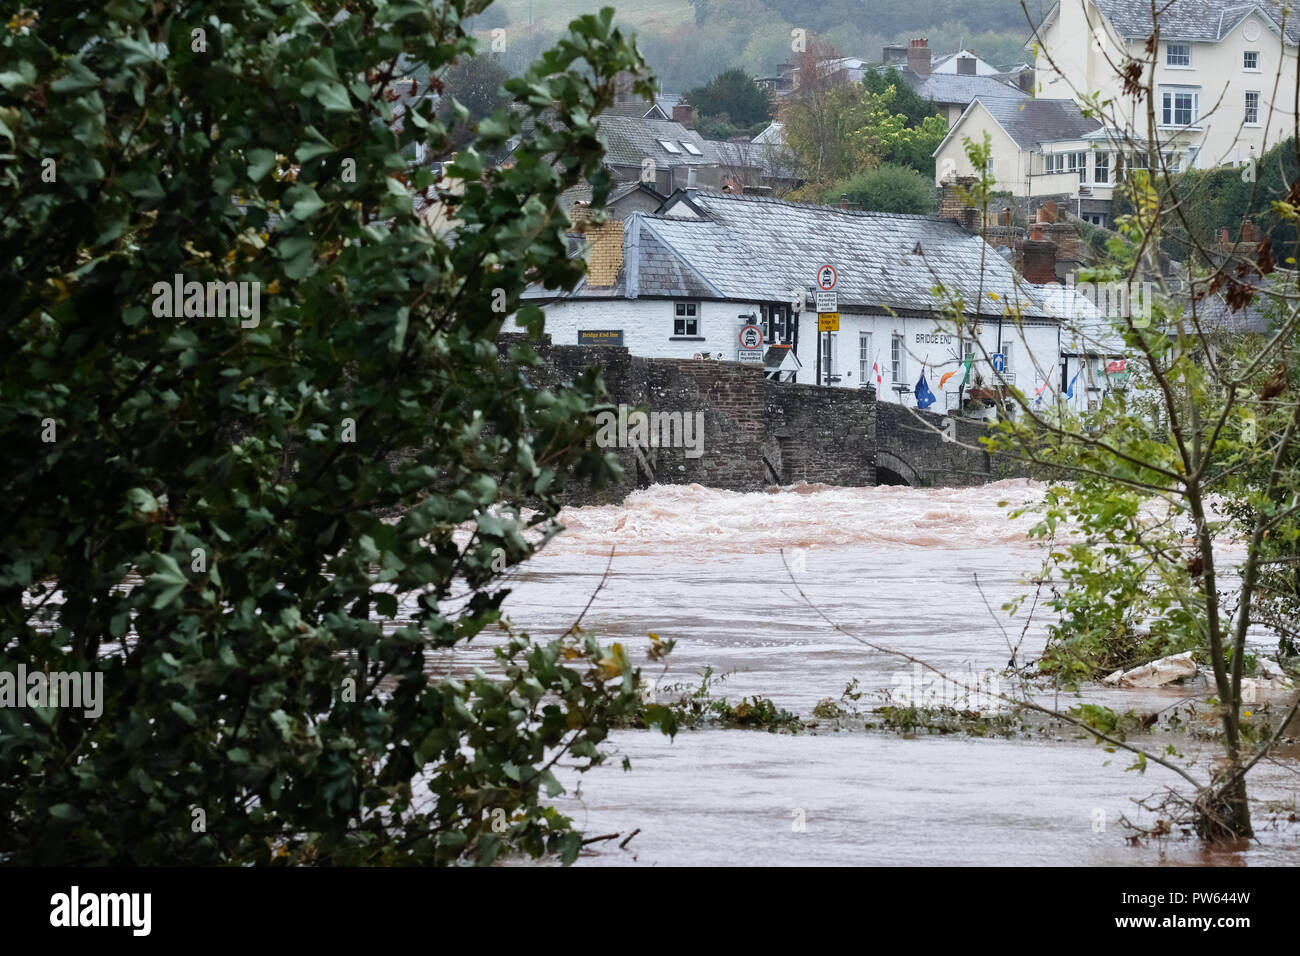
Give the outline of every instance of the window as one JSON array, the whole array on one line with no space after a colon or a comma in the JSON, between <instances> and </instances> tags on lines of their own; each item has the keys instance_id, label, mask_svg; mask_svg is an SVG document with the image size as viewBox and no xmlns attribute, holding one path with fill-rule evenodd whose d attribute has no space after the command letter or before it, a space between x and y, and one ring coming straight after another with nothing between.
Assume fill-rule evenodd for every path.
<instances>
[{"instance_id":1,"label":"window","mask_svg":"<svg viewBox=\"0 0 1300 956\"><path fill-rule=\"evenodd\" d=\"M680 154L681 150L673 143L662 139L659 143L667 152L674 154Z\"/></svg>"},{"instance_id":2,"label":"window","mask_svg":"<svg viewBox=\"0 0 1300 956\"><path fill-rule=\"evenodd\" d=\"M695 156L702 156L703 154L692 142L681 141L680 146L689 154Z\"/></svg>"},{"instance_id":3,"label":"window","mask_svg":"<svg viewBox=\"0 0 1300 956\"><path fill-rule=\"evenodd\" d=\"M1258 125L1259 121L1259 103L1260 93L1257 91L1245 91L1245 115L1244 122L1248 125Z\"/></svg>"},{"instance_id":4,"label":"window","mask_svg":"<svg viewBox=\"0 0 1300 956\"><path fill-rule=\"evenodd\" d=\"M1045 172L1054 173L1073 172L1077 173L1081 182L1085 181L1086 175L1086 153L1080 152L1045 154Z\"/></svg>"},{"instance_id":5,"label":"window","mask_svg":"<svg viewBox=\"0 0 1300 956\"><path fill-rule=\"evenodd\" d=\"M1190 44L1184 43L1170 43L1166 45L1166 62L1168 66L1175 67L1190 67L1190 57L1191 49Z\"/></svg>"},{"instance_id":6,"label":"window","mask_svg":"<svg viewBox=\"0 0 1300 956\"><path fill-rule=\"evenodd\" d=\"M871 352L871 333L865 332L859 332L859 356L860 376L859 381L861 385L874 384L874 376L871 371L873 363Z\"/></svg>"},{"instance_id":7,"label":"window","mask_svg":"<svg viewBox=\"0 0 1300 956\"><path fill-rule=\"evenodd\" d=\"M674 336L683 337L699 337L698 303L693 302L676 302L675 307Z\"/></svg>"},{"instance_id":8,"label":"window","mask_svg":"<svg viewBox=\"0 0 1300 956\"><path fill-rule=\"evenodd\" d=\"M984 170L985 177L992 177L994 165L994 158L991 152L990 152L986 159Z\"/></svg>"},{"instance_id":9,"label":"window","mask_svg":"<svg viewBox=\"0 0 1300 956\"><path fill-rule=\"evenodd\" d=\"M1195 90L1173 89L1162 90L1162 124L1166 126L1190 126L1197 121L1199 93Z\"/></svg>"},{"instance_id":10,"label":"window","mask_svg":"<svg viewBox=\"0 0 1300 956\"><path fill-rule=\"evenodd\" d=\"M902 335L894 334L891 341L891 379L896 386L904 382L905 374L905 358L904 339Z\"/></svg>"},{"instance_id":11,"label":"window","mask_svg":"<svg viewBox=\"0 0 1300 956\"><path fill-rule=\"evenodd\" d=\"M834 375L833 360L835 350L834 346L838 333L829 332L822 335L822 384L830 383Z\"/></svg>"},{"instance_id":12,"label":"window","mask_svg":"<svg viewBox=\"0 0 1300 956\"><path fill-rule=\"evenodd\" d=\"M1001 351L1004 357L1004 373L1010 373L1013 371L1013 343L1010 341L1004 341Z\"/></svg>"},{"instance_id":13,"label":"window","mask_svg":"<svg viewBox=\"0 0 1300 956\"><path fill-rule=\"evenodd\" d=\"M1146 152L1136 152L1128 155L1126 162L1128 169L1147 169L1148 158Z\"/></svg>"},{"instance_id":14,"label":"window","mask_svg":"<svg viewBox=\"0 0 1300 956\"><path fill-rule=\"evenodd\" d=\"M765 343L772 344L789 344L789 306L773 304L761 306L761 327Z\"/></svg>"},{"instance_id":15,"label":"window","mask_svg":"<svg viewBox=\"0 0 1300 956\"><path fill-rule=\"evenodd\" d=\"M1165 167L1171 173L1176 173L1180 171L1181 165L1181 153L1167 151L1162 154Z\"/></svg>"},{"instance_id":16,"label":"window","mask_svg":"<svg viewBox=\"0 0 1300 956\"><path fill-rule=\"evenodd\" d=\"M1094 176L1093 181L1098 184L1108 184L1110 181L1110 154L1107 152L1096 152L1094 155Z\"/></svg>"},{"instance_id":17,"label":"window","mask_svg":"<svg viewBox=\"0 0 1300 956\"><path fill-rule=\"evenodd\" d=\"M1243 51L1243 69L1247 71L1257 72L1260 70L1259 59L1259 51Z\"/></svg>"}]
</instances>

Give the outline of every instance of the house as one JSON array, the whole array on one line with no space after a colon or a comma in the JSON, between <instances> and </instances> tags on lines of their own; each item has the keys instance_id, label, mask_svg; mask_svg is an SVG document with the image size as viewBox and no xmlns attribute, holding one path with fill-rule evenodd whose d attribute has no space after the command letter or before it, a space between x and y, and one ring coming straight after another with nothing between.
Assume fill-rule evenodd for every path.
<instances>
[{"instance_id":1,"label":"house","mask_svg":"<svg viewBox=\"0 0 1300 956\"><path fill-rule=\"evenodd\" d=\"M1003 381L1050 395L1057 392L1062 345L1071 333L1063 317L1095 327L1100 315L1092 304L1047 273L1047 288L1026 282L980 238L950 219L853 211L702 190L676 191L656 214L632 213L624 222L586 223L588 275L572 292L531 287L523 298L545 307L547 331L556 342L620 344L637 356L762 361L774 379L848 387L876 386L880 400L916 406L916 388L923 373L941 411L961 406L973 390L989 401L999 393L994 363L1005 371ZM839 330L820 333L813 303L818 276L833 269ZM751 324L761 329L761 348L741 348L740 335ZM971 358L971 377L963 390L965 358ZM960 331L951 310L963 313ZM1082 388L1076 398L1087 406Z\"/></svg>"},{"instance_id":2,"label":"house","mask_svg":"<svg viewBox=\"0 0 1300 956\"><path fill-rule=\"evenodd\" d=\"M1145 45L1154 32L1151 5L1141 0L1061 0L1048 12L1025 46L1037 45L1036 69L1041 97L1077 100L1094 93L1115 103L1106 111L1111 142L1126 142L1145 152L1150 146L1170 171L1246 163L1295 130L1294 96L1289 92L1273 95L1273 90L1295 90L1300 23L1292 10L1270 0L1245 4L1237 0L1173 0L1159 5L1159 43L1154 55L1155 130L1148 129L1147 100L1128 94L1113 64L1149 58ZM1144 84L1151 68L1143 66Z\"/></svg>"},{"instance_id":3,"label":"house","mask_svg":"<svg viewBox=\"0 0 1300 956\"><path fill-rule=\"evenodd\" d=\"M937 185L957 176L990 174L996 190L1010 192L1023 219L1032 219L1036 210L1049 202L1071 209L1080 218L1098 225L1109 225L1112 191L1123 171L1117 159L1118 144L1111 143L1101 122L1084 115L1082 108L1072 100L1033 99L999 94L991 97L979 96L969 105L934 152ZM965 139L982 144L987 133L992 151L985 171L974 169L966 153ZM1141 160L1130 156L1130 164Z\"/></svg>"},{"instance_id":4,"label":"house","mask_svg":"<svg viewBox=\"0 0 1300 956\"><path fill-rule=\"evenodd\" d=\"M946 60L967 72L950 71L934 72L927 38L912 39L906 50L906 59L900 62L895 51L905 49L899 46L885 47L885 63L882 68L894 68L920 97L932 101L951 128L977 97L1010 97L1020 100L1029 100L1029 91L997 75L968 72L979 67L974 58L956 54Z\"/></svg>"}]
</instances>

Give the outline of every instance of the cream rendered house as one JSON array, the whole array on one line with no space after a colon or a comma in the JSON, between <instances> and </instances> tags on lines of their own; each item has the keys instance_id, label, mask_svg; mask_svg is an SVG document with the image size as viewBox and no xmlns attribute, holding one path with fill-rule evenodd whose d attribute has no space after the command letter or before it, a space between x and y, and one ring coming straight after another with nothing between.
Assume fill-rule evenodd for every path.
<instances>
[{"instance_id":1,"label":"cream rendered house","mask_svg":"<svg viewBox=\"0 0 1300 956\"><path fill-rule=\"evenodd\" d=\"M1284 21L1282 4L1233 0L1170 0L1161 8L1154 76L1154 139L1170 170L1245 164L1295 130L1294 106L1300 14L1288 8ZM1047 99L1076 99L1096 93L1113 102L1105 117L1117 159L1126 140L1143 147L1151 133L1147 100L1127 95L1116 67L1129 59L1147 59L1146 43L1154 33L1150 0L1060 0L1037 28L1027 45L1036 51L1037 96Z\"/></svg>"},{"instance_id":2,"label":"cream rendered house","mask_svg":"<svg viewBox=\"0 0 1300 956\"><path fill-rule=\"evenodd\" d=\"M1090 117L1073 101L981 95L965 110L935 151L937 186L955 176L978 176L987 171L997 192L1010 192L1025 219L1049 200L1065 206L1085 220L1108 226L1110 202L1119 171L1103 124ZM985 170L975 169L966 153L965 139L981 144L987 134L991 159Z\"/></svg>"}]
</instances>

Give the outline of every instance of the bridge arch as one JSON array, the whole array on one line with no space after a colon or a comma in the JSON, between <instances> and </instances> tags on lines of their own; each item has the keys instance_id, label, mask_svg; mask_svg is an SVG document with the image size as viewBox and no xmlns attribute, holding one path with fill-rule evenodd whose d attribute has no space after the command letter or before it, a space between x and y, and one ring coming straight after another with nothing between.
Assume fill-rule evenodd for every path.
<instances>
[{"instance_id":1,"label":"bridge arch","mask_svg":"<svg viewBox=\"0 0 1300 956\"><path fill-rule=\"evenodd\" d=\"M920 477L914 468L903 459L891 452L878 449L875 464L877 485L902 485L912 487L921 486Z\"/></svg>"}]
</instances>

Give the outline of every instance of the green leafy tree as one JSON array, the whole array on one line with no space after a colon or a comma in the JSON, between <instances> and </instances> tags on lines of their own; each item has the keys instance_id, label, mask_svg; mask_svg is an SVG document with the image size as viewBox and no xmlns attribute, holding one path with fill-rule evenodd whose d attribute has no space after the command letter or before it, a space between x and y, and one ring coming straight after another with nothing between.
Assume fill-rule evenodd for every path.
<instances>
[{"instance_id":1,"label":"green leafy tree","mask_svg":"<svg viewBox=\"0 0 1300 956\"><path fill-rule=\"evenodd\" d=\"M918 127L928 118L940 115L933 101L924 98L915 92L895 67L868 71L863 78L863 85L871 94L886 98L893 112L903 114L907 126Z\"/></svg>"},{"instance_id":2,"label":"green leafy tree","mask_svg":"<svg viewBox=\"0 0 1300 956\"><path fill-rule=\"evenodd\" d=\"M822 202L834 204L845 198L858 209L894 213L925 215L933 213L936 200L936 190L931 181L913 169L898 166L884 165L833 185L823 191Z\"/></svg>"},{"instance_id":3,"label":"green leafy tree","mask_svg":"<svg viewBox=\"0 0 1300 956\"><path fill-rule=\"evenodd\" d=\"M581 837L542 798L560 790L551 768L562 755L585 767L599 761L607 727L636 710L637 674L621 647L604 648L577 627L563 639L535 643L502 618L503 576L556 532L557 497L571 480L602 481L614 464L590 442L603 387L594 369L557 392L528 385L533 352L522 343L502 362L496 337L508 312L537 333L544 317L517 297L528 281L571 287L583 269L568 258L559 193L585 177L607 196L594 117L613 101L615 76L644 66L608 10L585 17L524 76L505 84L520 114L550 117L507 170L482 161L520 129L521 115L495 110L447 170L464 191L444 197L462 224L446 239L433 235L412 212L416 192L434 196L429 172L405 169L400 150L417 139L443 157L468 117L438 118L427 96L396 122L394 88L410 64L438 71L475 54L461 22L487 5L479 0L395 4L291 0L270 4L118 2L103 6L53 2L0 30L0 174L6 193L0 236L0 425L7 443L0 475L0 670L90 671L103 680L102 714L66 707L0 707L0 860L9 863L489 863L508 850L576 857ZM449 669L448 654L486 632L497 634L493 674ZM173 303L175 282L244 284L246 312L201 293Z\"/></svg>"},{"instance_id":4,"label":"green leafy tree","mask_svg":"<svg viewBox=\"0 0 1300 956\"><path fill-rule=\"evenodd\" d=\"M703 116L725 119L738 128L746 128L770 119L772 108L768 93L756 85L751 76L741 69L730 69L717 75L706 84L691 90L685 95L685 99Z\"/></svg>"}]
</instances>

